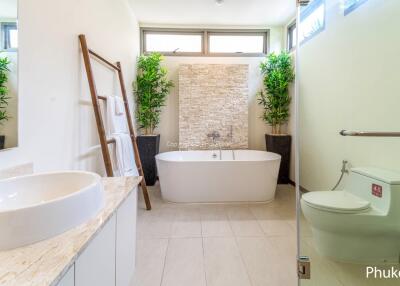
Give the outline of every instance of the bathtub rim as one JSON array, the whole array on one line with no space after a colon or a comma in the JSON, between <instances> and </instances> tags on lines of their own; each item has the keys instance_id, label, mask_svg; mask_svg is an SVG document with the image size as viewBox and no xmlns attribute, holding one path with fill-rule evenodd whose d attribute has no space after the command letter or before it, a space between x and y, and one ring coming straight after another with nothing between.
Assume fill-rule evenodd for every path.
<instances>
[{"instance_id":1,"label":"bathtub rim","mask_svg":"<svg viewBox=\"0 0 400 286\"><path fill-rule=\"evenodd\" d=\"M221 151L242 151L253 152L271 155L273 156L273 158L253 160L236 160L238 159L232 160L218 160L216 159L198 160L193 159L189 160L174 160L165 158L161 158L167 154L177 153L194 152L211 151L218 152L220 151L215 149L211 149L209 150L199 150L177 151L169 151L160 153L155 156L156 161L170 162L179 163L201 163L206 162L204 163L215 162L241 162L243 163L248 162L246 163L253 162L251 163L260 162L267 162L272 161L281 160L282 156L279 154L272 152L259 150L237 149L225 149Z\"/></svg>"}]
</instances>

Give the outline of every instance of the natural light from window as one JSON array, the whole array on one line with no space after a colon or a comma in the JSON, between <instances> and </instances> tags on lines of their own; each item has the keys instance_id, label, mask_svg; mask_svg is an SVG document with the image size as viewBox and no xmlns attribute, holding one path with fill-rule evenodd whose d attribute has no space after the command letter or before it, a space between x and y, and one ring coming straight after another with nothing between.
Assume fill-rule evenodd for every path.
<instances>
[{"instance_id":1,"label":"natural light from window","mask_svg":"<svg viewBox=\"0 0 400 286\"><path fill-rule=\"evenodd\" d=\"M301 19L299 34L299 41L300 43L310 38L324 28L325 14L325 5L322 1L321 4L312 11L313 12L308 13L307 14L305 10L306 17L305 15L303 19L302 17Z\"/></svg>"},{"instance_id":2,"label":"natural light from window","mask_svg":"<svg viewBox=\"0 0 400 286\"><path fill-rule=\"evenodd\" d=\"M288 36L290 36L289 41L289 50L291 50L296 47L297 41L297 26L296 28L295 24L293 28L289 30L290 35Z\"/></svg>"},{"instance_id":3,"label":"natural light from window","mask_svg":"<svg viewBox=\"0 0 400 286\"><path fill-rule=\"evenodd\" d=\"M11 49L15 49L18 48L18 30L14 29L10 30L9 29L10 46Z\"/></svg>"},{"instance_id":4,"label":"natural light from window","mask_svg":"<svg viewBox=\"0 0 400 286\"><path fill-rule=\"evenodd\" d=\"M344 7L345 15L346 15L355 9L362 4L368 0L344 0Z\"/></svg>"},{"instance_id":5,"label":"natural light from window","mask_svg":"<svg viewBox=\"0 0 400 286\"><path fill-rule=\"evenodd\" d=\"M202 53L202 35L182 34L155 34L146 34L145 37L146 48L146 52L181 52Z\"/></svg>"},{"instance_id":6,"label":"natural light from window","mask_svg":"<svg viewBox=\"0 0 400 286\"><path fill-rule=\"evenodd\" d=\"M209 49L210 53L247 53L260 54L264 53L264 35L250 35L252 36L244 35L210 35L209 40Z\"/></svg>"}]
</instances>

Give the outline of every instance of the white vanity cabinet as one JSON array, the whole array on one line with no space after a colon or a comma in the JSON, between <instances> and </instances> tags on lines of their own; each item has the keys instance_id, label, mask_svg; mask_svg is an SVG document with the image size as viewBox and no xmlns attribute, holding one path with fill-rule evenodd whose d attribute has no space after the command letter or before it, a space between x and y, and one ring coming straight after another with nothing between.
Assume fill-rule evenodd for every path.
<instances>
[{"instance_id":1,"label":"white vanity cabinet","mask_svg":"<svg viewBox=\"0 0 400 286\"><path fill-rule=\"evenodd\" d=\"M115 286L115 244L116 222L116 217L114 214L91 242L75 262L75 286L88 286L92 285L101 286Z\"/></svg>"},{"instance_id":2,"label":"white vanity cabinet","mask_svg":"<svg viewBox=\"0 0 400 286\"><path fill-rule=\"evenodd\" d=\"M74 272L74 265L72 265L65 275L63 277L59 282L57 285L58 286L73 286L75 285L74 279L75 281Z\"/></svg>"},{"instance_id":3,"label":"white vanity cabinet","mask_svg":"<svg viewBox=\"0 0 400 286\"><path fill-rule=\"evenodd\" d=\"M134 272L135 266L136 238L136 227L137 205L137 192L132 192L118 210L117 215L116 247L116 286L129 286Z\"/></svg>"},{"instance_id":4,"label":"white vanity cabinet","mask_svg":"<svg viewBox=\"0 0 400 286\"><path fill-rule=\"evenodd\" d=\"M129 286L134 274L135 262L136 235L137 197L137 188L129 194L129 195L99 232L95 236L89 244L77 258L74 265L60 281L56 286Z\"/></svg>"}]
</instances>

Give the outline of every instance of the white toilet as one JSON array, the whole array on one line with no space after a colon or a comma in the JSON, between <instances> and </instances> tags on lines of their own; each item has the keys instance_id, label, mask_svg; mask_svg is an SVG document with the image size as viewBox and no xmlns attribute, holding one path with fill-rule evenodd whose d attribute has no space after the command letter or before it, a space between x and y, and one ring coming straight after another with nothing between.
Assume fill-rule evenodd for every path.
<instances>
[{"instance_id":1,"label":"white toilet","mask_svg":"<svg viewBox=\"0 0 400 286\"><path fill-rule=\"evenodd\" d=\"M301 201L302 211L312 230L315 246L320 254L337 261L361 263L399 262L400 248L400 174L376 168L352 168L344 191L326 191L310 192L303 195Z\"/></svg>"}]
</instances>

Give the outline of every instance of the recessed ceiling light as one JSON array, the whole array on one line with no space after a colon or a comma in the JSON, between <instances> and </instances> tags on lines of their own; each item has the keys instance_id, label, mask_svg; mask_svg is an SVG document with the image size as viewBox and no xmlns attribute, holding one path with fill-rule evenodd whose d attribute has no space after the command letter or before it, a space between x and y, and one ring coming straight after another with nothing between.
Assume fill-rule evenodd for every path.
<instances>
[{"instance_id":1,"label":"recessed ceiling light","mask_svg":"<svg viewBox=\"0 0 400 286\"><path fill-rule=\"evenodd\" d=\"M224 0L217 0L215 1L217 5L221 6L224 2Z\"/></svg>"}]
</instances>

